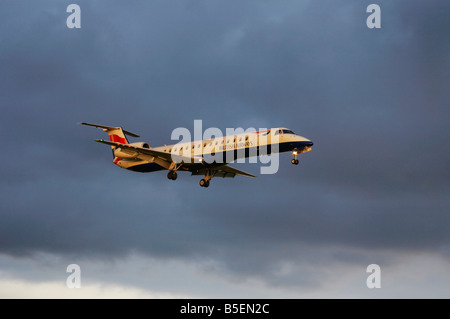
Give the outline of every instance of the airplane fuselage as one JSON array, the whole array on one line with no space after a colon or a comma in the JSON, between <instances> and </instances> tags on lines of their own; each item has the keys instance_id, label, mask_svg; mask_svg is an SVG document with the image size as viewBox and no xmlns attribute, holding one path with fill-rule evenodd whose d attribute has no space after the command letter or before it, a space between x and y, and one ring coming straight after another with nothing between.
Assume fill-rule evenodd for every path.
<instances>
[{"instance_id":1,"label":"airplane fuselage","mask_svg":"<svg viewBox=\"0 0 450 319\"><path fill-rule=\"evenodd\" d=\"M239 134L204 140L153 147L152 150L169 153L185 157L198 158L198 163L193 162L189 169L200 169L206 166L218 166L230 163L239 159L263 155L269 155L273 153L296 152L296 155L310 151L313 144L310 140L304 137L300 136L285 128L274 128L276 129ZM132 160L116 157L113 162L120 167L139 172L151 172L166 169L156 163L147 161L140 161Z\"/></svg>"}]
</instances>

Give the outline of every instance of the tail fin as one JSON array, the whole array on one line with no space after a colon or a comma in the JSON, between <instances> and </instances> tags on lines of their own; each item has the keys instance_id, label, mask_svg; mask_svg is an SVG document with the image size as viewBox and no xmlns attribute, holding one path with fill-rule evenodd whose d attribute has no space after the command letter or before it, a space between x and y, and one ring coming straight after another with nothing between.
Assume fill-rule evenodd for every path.
<instances>
[{"instance_id":1,"label":"tail fin","mask_svg":"<svg viewBox=\"0 0 450 319\"><path fill-rule=\"evenodd\" d=\"M76 123L78 124L96 127L100 128L108 134L110 138L110 141L125 144L129 144L128 139L127 141L126 135L132 136L135 137L139 137L139 135L130 132L122 129L122 127L112 127L100 125L81 122L80 123Z\"/></svg>"}]
</instances>

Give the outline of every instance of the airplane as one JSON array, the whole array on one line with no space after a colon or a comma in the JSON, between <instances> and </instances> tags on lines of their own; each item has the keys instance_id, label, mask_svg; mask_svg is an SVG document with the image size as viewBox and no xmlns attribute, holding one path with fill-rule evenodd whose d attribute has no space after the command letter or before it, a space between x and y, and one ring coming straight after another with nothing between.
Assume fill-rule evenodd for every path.
<instances>
[{"instance_id":1,"label":"airplane","mask_svg":"<svg viewBox=\"0 0 450 319\"><path fill-rule=\"evenodd\" d=\"M200 186L209 187L212 177L229 177L233 178L237 175L252 177L256 176L229 166L228 164L238 159L254 156L267 155L273 153L292 152L294 157L290 162L295 165L299 165L298 155L310 151L314 143L308 139L298 135L286 128L281 127L262 131L243 133L205 140L154 147L145 142L129 143L127 136L138 137L140 136L125 130L121 127L114 127L81 122L77 124L100 128L109 135L110 141L98 139L94 141L111 146L113 155L113 163L122 168L138 172L151 172L163 170L169 170L167 177L171 180L177 180L177 171L188 171L195 175L205 175L200 181Z\"/></svg>"}]
</instances>

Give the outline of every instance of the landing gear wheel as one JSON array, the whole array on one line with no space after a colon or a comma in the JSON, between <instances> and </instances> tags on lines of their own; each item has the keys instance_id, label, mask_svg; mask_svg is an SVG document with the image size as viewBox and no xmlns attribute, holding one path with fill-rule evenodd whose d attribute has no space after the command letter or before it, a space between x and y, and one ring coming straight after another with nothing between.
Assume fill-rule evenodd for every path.
<instances>
[{"instance_id":1,"label":"landing gear wheel","mask_svg":"<svg viewBox=\"0 0 450 319\"><path fill-rule=\"evenodd\" d=\"M291 162L291 163L295 165L296 163L296 159L292 159Z\"/></svg>"},{"instance_id":2,"label":"landing gear wheel","mask_svg":"<svg viewBox=\"0 0 450 319\"><path fill-rule=\"evenodd\" d=\"M298 165L299 164L299 160L297 159L295 159L295 163L293 164Z\"/></svg>"},{"instance_id":3,"label":"landing gear wheel","mask_svg":"<svg viewBox=\"0 0 450 319\"><path fill-rule=\"evenodd\" d=\"M167 174L168 179L175 180L177 179L177 173L174 171L169 171L168 176Z\"/></svg>"},{"instance_id":4,"label":"landing gear wheel","mask_svg":"<svg viewBox=\"0 0 450 319\"><path fill-rule=\"evenodd\" d=\"M210 182L209 180L201 179L200 182L200 186L203 187L209 187Z\"/></svg>"}]
</instances>

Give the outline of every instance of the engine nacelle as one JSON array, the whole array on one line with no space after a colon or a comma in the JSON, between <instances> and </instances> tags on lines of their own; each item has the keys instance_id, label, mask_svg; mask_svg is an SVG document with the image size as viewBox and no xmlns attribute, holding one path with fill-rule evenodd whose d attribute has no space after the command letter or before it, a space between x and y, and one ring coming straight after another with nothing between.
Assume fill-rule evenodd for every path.
<instances>
[{"instance_id":1,"label":"engine nacelle","mask_svg":"<svg viewBox=\"0 0 450 319\"><path fill-rule=\"evenodd\" d=\"M144 142L139 142L135 143L131 143L128 145L142 148L145 148L150 149L150 145L148 143Z\"/></svg>"},{"instance_id":2,"label":"engine nacelle","mask_svg":"<svg viewBox=\"0 0 450 319\"><path fill-rule=\"evenodd\" d=\"M126 159L133 159L137 157L139 153L135 151L126 149L123 149L119 147L114 150L114 156L119 158ZM139 142L135 143L132 143L128 145L131 146L142 148L150 149L150 145L148 143L144 142Z\"/></svg>"}]
</instances>

